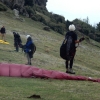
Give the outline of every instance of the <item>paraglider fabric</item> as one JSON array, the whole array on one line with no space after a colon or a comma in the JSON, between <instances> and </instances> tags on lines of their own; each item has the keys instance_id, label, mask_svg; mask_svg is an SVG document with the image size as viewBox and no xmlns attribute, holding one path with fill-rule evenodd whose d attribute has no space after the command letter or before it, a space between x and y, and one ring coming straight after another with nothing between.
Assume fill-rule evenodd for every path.
<instances>
[{"instance_id":1,"label":"paraglider fabric","mask_svg":"<svg viewBox=\"0 0 100 100\"><path fill-rule=\"evenodd\" d=\"M0 43L5 44L9 44L9 42L6 42L2 40L0 40Z\"/></svg>"},{"instance_id":2,"label":"paraglider fabric","mask_svg":"<svg viewBox=\"0 0 100 100\"><path fill-rule=\"evenodd\" d=\"M43 69L33 66L18 64L4 63L0 63L0 76L13 77L19 77L34 78L32 77L41 78L49 78L53 79L68 80L76 80L87 81L100 82L100 79L94 79L90 77L80 76L71 75L63 72L51 70L47 70Z\"/></svg>"}]
</instances>

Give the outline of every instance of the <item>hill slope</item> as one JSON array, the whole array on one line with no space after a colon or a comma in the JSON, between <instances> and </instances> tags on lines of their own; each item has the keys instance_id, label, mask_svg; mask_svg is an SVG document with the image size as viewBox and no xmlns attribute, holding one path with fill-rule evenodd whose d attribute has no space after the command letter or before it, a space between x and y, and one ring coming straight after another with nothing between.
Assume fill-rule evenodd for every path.
<instances>
[{"instance_id":1,"label":"hill slope","mask_svg":"<svg viewBox=\"0 0 100 100\"><path fill-rule=\"evenodd\" d=\"M8 62L9 60L14 63L23 63L23 65L26 61L26 60L23 53L22 52L18 53L12 51L14 50L13 43L13 36L12 32L15 31L16 31L20 34L24 45L26 41L25 36L25 35L29 34L32 35L34 41L37 47L37 50L34 56L33 61L33 65L34 65L45 68L46 66L48 70L49 69L56 69L56 67L59 68L59 67L64 70L64 61L60 58L59 53L59 49L62 42L64 38L64 36L54 32L55 31L48 32L43 30L44 25L42 23L36 22L28 18L24 18L25 21L22 22L14 18L13 13L8 11L7 13L1 12L0 13L0 26L4 25L6 27L7 31L7 35L6 37L8 42L10 42L10 45L4 45L0 44L1 45L3 45L0 47L2 52L5 52L0 54L5 54L2 59L1 57L1 61L4 61ZM90 69L94 71L95 70L99 71L99 64L100 66L99 57L100 57L99 52L99 47L94 46L90 44L86 41L82 42L84 43L79 44L81 45L77 48L77 51L75 59L75 63L76 67L79 66L79 68L74 69L77 70L81 70L78 72L82 74L85 71L82 71L81 73L82 68L83 70L85 69L86 71L85 67ZM99 46L100 45L95 42L93 42L94 44ZM8 58L5 58L6 57L5 56L9 56ZM7 51L9 55L6 54ZM6 59L4 60L3 58L4 58ZM10 55L12 56L11 58ZM53 66L52 68L50 67ZM12 54L10 54L11 52ZM91 41L92 43L92 40ZM15 58L17 59L14 59Z\"/></svg>"},{"instance_id":2,"label":"hill slope","mask_svg":"<svg viewBox=\"0 0 100 100\"><path fill-rule=\"evenodd\" d=\"M35 66L46 69L51 70L56 70L65 72L65 64L64 60L60 58L59 53L59 49L62 42L64 38L64 36L57 33L53 31L48 32L43 30L43 24L38 22L36 22L28 18L24 18L25 21L22 22L14 18L12 11L7 11L9 12L0 12L0 28L3 24L6 27L7 31L6 38L10 45L8 45L0 44L0 62L12 63L16 63L25 64L26 62L26 58L20 48L20 52L14 52L13 40L13 36L12 31L17 31L21 36L23 43L23 45L26 41L25 35L30 34L33 38L35 45L36 43L37 50L32 61L32 65ZM4 85L1 85L2 87L2 95L0 98L3 100L3 97L5 93L9 95L9 93L14 94L11 91L19 91L18 85L19 87L20 85L20 91L21 92L17 93L16 99L14 97L14 100L18 100L18 99L22 100L23 96L25 96L31 94L33 90L36 92L44 96L46 100L55 100L56 97L57 99L58 100L65 100L66 97L73 100L87 100L85 99L91 100L93 99L98 100L100 99L99 94L100 90L98 85L95 83L91 84L88 82L81 82L73 81L75 82L69 81L64 81L48 80L34 79L34 81L30 79L30 80L25 79L19 80L21 79L11 79L11 77L9 82L9 78L0 78L0 84L4 83ZM100 76L100 64L99 57L100 59L99 47L100 45L96 42L92 40L91 41L92 45L86 41L82 42L78 48L77 47L77 52L75 58L74 65L73 67L76 72L76 75L81 75L91 77L99 78ZM3 87L7 86L6 91L8 88L8 93L4 90L5 88ZM11 95L7 97L9 98L9 100L13 97ZM93 95L90 97L88 99L88 95ZM21 95L23 92L24 90L25 94ZM28 88L24 88L27 87L26 83L28 84ZM15 90L12 87L16 86ZM77 94L72 95L72 92ZM35 88L35 91L34 89L32 90L31 88ZM39 91L40 87L42 91ZM5 100L8 100L5 96ZM9 90L8 87L11 86ZM54 91L55 95L51 93L53 93ZM24 99L24 100L28 100L29 99ZM7 85L6 81L8 81ZM12 82L14 81L15 83ZM67 97L66 95L67 92Z\"/></svg>"}]
</instances>

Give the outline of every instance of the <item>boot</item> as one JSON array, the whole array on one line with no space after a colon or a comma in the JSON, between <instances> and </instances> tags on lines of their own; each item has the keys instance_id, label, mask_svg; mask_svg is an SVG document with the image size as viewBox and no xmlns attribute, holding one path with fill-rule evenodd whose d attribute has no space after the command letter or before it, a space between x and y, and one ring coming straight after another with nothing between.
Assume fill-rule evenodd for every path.
<instances>
[{"instance_id":1,"label":"boot","mask_svg":"<svg viewBox=\"0 0 100 100\"><path fill-rule=\"evenodd\" d=\"M69 73L71 74L75 74L75 72L71 69L69 69Z\"/></svg>"},{"instance_id":2,"label":"boot","mask_svg":"<svg viewBox=\"0 0 100 100\"><path fill-rule=\"evenodd\" d=\"M70 73L70 69L68 67L66 70L66 73Z\"/></svg>"},{"instance_id":3,"label":"boot","mask_svg":"<svg viewBox=\"0 0 100 100\"><path fill-rule=\"evenodd\" d=\"M33 65L31 63L27 63L24 65Z\"/></svg>"},{"instance_id":4,"label":"boot","mask_svg":"<svg viewBox=\"0 0 100 100\"><path fill-rule=\"evenodd\" d=\"M29 64L30 65L32 65L31 61Z\"/></svg>"}]
</instances>

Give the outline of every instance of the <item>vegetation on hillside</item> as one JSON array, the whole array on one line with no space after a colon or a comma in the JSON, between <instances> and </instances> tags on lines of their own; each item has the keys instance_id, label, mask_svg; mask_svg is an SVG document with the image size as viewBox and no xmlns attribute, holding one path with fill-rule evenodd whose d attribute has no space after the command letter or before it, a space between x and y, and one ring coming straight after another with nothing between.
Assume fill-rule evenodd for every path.
<instances>
[{"instance_id":1,"label":"vegetation on hillside","mask_svg":"<svg viewBox=\"0 0 100 100\"><path fill-rule=\"evenodd\" d=\"M3 4L0 2L0 11L7 11L7 7Z\"/></svg>"},{"instance_id":2,"label":"vegetation on hillside","mask_svg":"<svg viewBox=\"0 0 100 100\"><path fill-rule=\"evenodd\" d=\"M67 30L68 32L68 26L72 23L75 24L75 25L77 29L77 31L78 31L84 34L90 38L96 41L100 42L100 22L97 23L97 26L93 26L89 24L89 20L88 16L86 19L80 20L82 19L76 19L78 18L75 19L71 22L68 20L66 21L64 17L60 15L52 13L53 12L48 12L47 8L46 7L35 4L35 1L33 0L27 1L29 0L25 0L25 8L27 12L28 13L30 18L36 21L42 22L45 25L55 31L63 35L64 34L65 34ZM0 7L1 12L2 10L6 11L7 9L7 8L4 4L0 3L1 6ZM49 30L48 28L44 28L44 29ZM17 5L16 7L18 7Z\"/></svg>"}]
</instances>

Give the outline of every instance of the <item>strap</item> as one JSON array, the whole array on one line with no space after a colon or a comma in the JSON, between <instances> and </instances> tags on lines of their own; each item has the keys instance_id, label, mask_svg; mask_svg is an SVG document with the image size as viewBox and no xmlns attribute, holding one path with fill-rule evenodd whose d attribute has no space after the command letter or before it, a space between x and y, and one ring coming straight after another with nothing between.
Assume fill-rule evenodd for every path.
<instances>
[{"instance_id":1,"label":"strap","mask_svg":"<svg viewBox=\"0 0 100 100\"><path fill-rule=\"evenodd\" d=\"M65 38L63 43L64 45L67 41L67 39Z\"/></svg>"}]
</instances>

